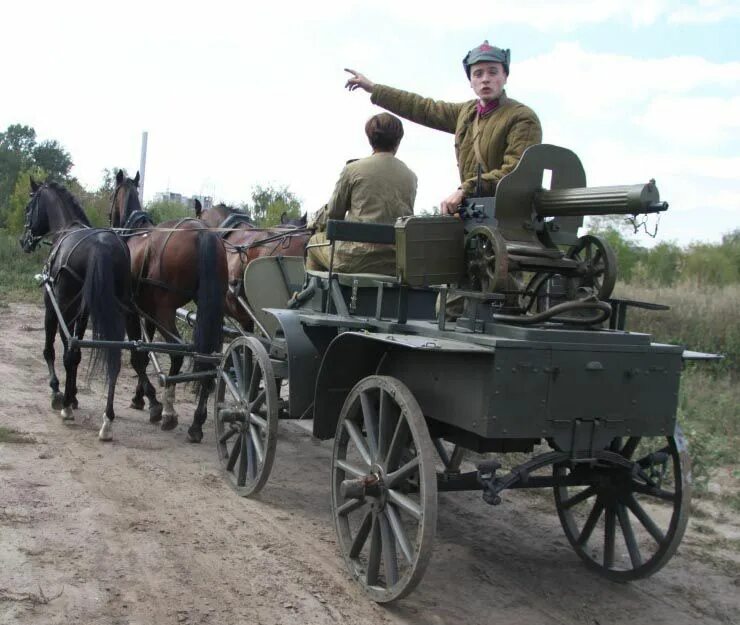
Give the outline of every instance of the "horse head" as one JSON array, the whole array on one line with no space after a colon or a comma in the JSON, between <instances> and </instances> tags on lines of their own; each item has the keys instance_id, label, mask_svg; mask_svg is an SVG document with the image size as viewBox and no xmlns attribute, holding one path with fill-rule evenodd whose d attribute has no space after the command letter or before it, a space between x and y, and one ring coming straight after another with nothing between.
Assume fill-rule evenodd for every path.
<instances>
[{"instance_id":1,"label":"horse head","mask_svg":"<svg viewBox=\"0 0 740 625\"><path fill-rule=\"evenodd\" d=\"M288 227L305 228L307 224L307 213L305 213L299 218L290 218L287 212L283 212L281 215L281 226Z\"/></svg>"},{"instance_id":2,"label":"horse head","mask_svg":"<svg viewBox=\"0 0 740 625\"><path fill-rule=\"evenodd\" d=\"M141 211L142 209L139 198L138 189L140 178L139 171L133 179L126 177L122 170L119 170L116 176L116 186L112 198L112 202L110 214L110 219L111 227L118 228L122 228L130 216L136 211Z\"/></svg>"},{"instance_id":3,"label":"horse head","mask_svg":"<svg viewBox=\"0 0 740 625\"><path fill-rule=\"evenodd\" d=\"M29 253L33 251L45 235L59 231L75 224L89 227L91 225L84 211L75 197L64 187L54 182L37 183L31 176L30 180L31 196L25 210L24 231L19 241L23 251Z\"/></svg>"}]
</instances>

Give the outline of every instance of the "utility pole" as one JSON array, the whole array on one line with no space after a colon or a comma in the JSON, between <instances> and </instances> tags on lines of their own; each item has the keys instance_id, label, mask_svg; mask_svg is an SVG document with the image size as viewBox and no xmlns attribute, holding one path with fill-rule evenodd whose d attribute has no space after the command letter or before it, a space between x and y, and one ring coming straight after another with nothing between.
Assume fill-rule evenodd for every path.
<instances>
[{"instance_id":1,"label":"utility pole","mask_svg":"<svg viewBox=\"0 0 740 625\"><path fill-rule=\"evenodd\" d=\"M148 131L143 131L142 134L141 148L140 169L139 167L140 178L138 190L140 203L143 207L144 203L144 186L145 178L146 158L148 134Z\"/></svg>"}]
</instances>

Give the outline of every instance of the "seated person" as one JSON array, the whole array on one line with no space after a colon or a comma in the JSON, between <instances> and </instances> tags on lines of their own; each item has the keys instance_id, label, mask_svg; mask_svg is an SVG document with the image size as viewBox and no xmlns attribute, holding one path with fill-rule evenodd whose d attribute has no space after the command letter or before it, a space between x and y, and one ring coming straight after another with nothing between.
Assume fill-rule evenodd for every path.
<instances>
[{"instance_id":1,"label":"seated person","mask_svg":"<svg viewBox=\"0 0 740 625\"><path fill-rule=\"evenodd\" d=\"M311 225L318 230L309 240L309 244L326 243L325 224L328 219L345 219L349 221L393 225L398 217L412 215L417 186L417 176L400 160L395 157L403 135L403 127L400 119L388 113L381 113L370 118L366 124L365 131L373 151L371 156L348 162L340 176L330 200L319 212ZM371 273L396 275L395 250L394 245L337 241L335 247L333 270L342 273ZM306 265L307 270L328 271L330 261L331 246L308 247Z\"/></svg>"}]
</instances>

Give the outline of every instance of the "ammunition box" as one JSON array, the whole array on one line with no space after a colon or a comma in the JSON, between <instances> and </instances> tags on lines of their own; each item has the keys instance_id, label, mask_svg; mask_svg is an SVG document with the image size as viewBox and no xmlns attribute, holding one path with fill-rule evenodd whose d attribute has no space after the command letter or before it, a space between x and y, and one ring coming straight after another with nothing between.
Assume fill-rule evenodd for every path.
<instances>
[{"instance_id":1,"label":"ammunition box","mask_svg":"<svg viewBox=\"0 0 740 625\"><path fill-rule=\"evenodd\" d=\"M395 223L397 276L403 284L418 287L459 282L464 272L464 228L461 220L450 216L410 216L399 218Z\"/></svg>"}]
</instances>

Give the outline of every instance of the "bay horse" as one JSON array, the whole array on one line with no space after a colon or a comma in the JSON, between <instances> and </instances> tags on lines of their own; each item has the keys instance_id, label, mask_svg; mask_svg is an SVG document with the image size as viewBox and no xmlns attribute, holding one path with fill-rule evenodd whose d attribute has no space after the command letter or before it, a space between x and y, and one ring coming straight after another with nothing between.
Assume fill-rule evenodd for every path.
<instances>
[{"instance_id":1,"label":"bay horse","mask_svg":"<svg viewBox=\"0 0 740 625\"><path fill-rule=\"evenodd\" d=\"M200 354L210 354L221 351L223 329L224 299L227 283L226 253L219 237L199 221L191 218L164 222L155 227L147 212L142 210L138 194L139 174L134 179L128 178L119 170L112 199L111 226L122 229L131 255L131 272L134 302L143 315L146 334L151 340L156 328L167 342L180 342L180 336L176 324L176 309L192 301L197 304L197 316L193 334L193 349ZM178 416L173 405L175 397L175 382L168 381L165 387L163 407L159 406L155 391L146 374L147 357L133 352L131 362L138 375L138 382L131 406L143 410L145 396L149 399L151 423L161 421L162 430L171 430L178 424ZM207 417L207 401L214 382L208 377L197 385L198 403L187 434L189 442L200 442L203 436L202 426ZM171 353L169 377L179 375L185 356ZM128 325L129 339L141 339L141 328L138 321ZM214 365L195 360L194 372L213 369Z\"/></svg>"},{"instance_id":2,"label":"bay horse","mask_svg":"<svg viewBox=\"0 0 740 625\"><path fill-rule=\"evenodd\" d=\"M225 304L226 314L237 321L248 332L253 331L253 320L238 301L243 289L243 277L246 266L256 258L264 256L292 256L305 257L305 249L312 232L306 228L307 214L298 219L289 219L286 212L281 215L281 225L269 228L257 228L245 214L221 203L209 209L203 209L201 203L196 199L195 210L197 218L210 227L219 230L227 253L229 288L226 293Z\"/></svg>"},{"instance_id":3,"label":"bay horse","mask_svg":"<svg viewBox=\"0 0 740 625\"><path fill-rule=\"evenodd\" d=\"M93 227L76 198L64 187L54 182L37 183L31 178L31 198L25 210L24 232L19 242L24 252L31 253L45 236L50 235L52 246L44 268L54 297L45 289L45 345L43 353L49 372L52 409L60 410L63 420L74 420L74 409L78 407L76 378L81 356L80 347L70 343L64 332L59 332L64 348L63 359L66 376L63 395L59 390L59 382L55 369L55 338L60 325L54 303L58 306L62 318L74 340L82 340L89 320L92 321L93 339L122 343L125 335L126 317L130 310L131 287L129 250L112 230ZM113 404L116 384L120 369L121 347L114 346L95 348L92 358L93 370L102 363L108 383L107 401L98 439L105 441L112 440L112 426L115 416Z\"/></svg>"}]
</instances>

